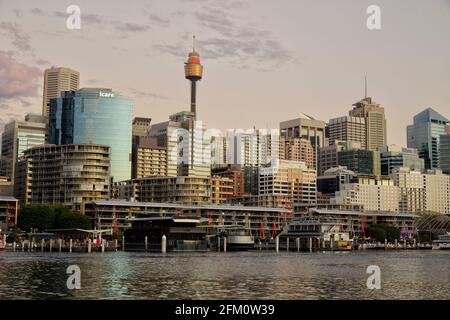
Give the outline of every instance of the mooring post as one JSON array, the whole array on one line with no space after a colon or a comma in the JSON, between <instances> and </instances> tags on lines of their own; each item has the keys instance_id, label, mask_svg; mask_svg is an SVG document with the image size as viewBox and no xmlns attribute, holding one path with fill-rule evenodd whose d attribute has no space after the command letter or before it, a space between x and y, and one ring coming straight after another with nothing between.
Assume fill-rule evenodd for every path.
<instances>
[{"instance_id":1,"label":"mooring post","mask_svg":"<svg viewBox=\"0 0 450 320\"><path fill-rule=\"evenodd\" d=\"M413 242L413 247L416 248L416 240L414 237Z\"/></svg>"},{"instance_id":2,"label":"mooring post","mask_svg":"<svg viewBox=\"0 0 450 320\"><path fill-rule=\"evenodd\" d=\"M62 239L60 239L62 238L58 239L59 247L59 251L61 254L62 250Z\"/></svg>"},{"instance_id":3,"label":"mooring post","mask_svg":"<svg viewBox=\"0 0 450 320\"><path fill-rule=\"evenodd\" d=\"M105 251L105 241L106 240L102 239L101 246L101 252L104 253Z\"/></svg>"},{"instance_id":4,"label":"mooring post","mask_svg":"<svg viewBox=\"0 0 450 320\"><path fill-rule=\"evenodd\" d=\"M223 248L224 252L227 252L227 237L224 237L224 241L223 239L224 243Z\"/></svg>"},{"instance_id":5,"label":"mooring post","mask_svg":"<svg viewBox=\"0 0 450 320\"><path fill-rule=\"evenodd\" d=\"M122 236L122 251L125 251L125 236Z\"/></svg>"},{"instance_id":6,"label":"mooring post","mask_svg":"<svg viewBox=\"0 0 450 320\"><path fill-rule=\"evenodd\" d=\"M163 235L162 238L161 247L161 251L162 253L166 253L167 249L167 239L165 235Z\"/></svg>"},{"instance_id":7,"label":"mooring post","mask_svg":"<svg viewBox=\"0 0 450 320\"><path fill-rule=\"evenodd\" d=\"M312 252L313 251L312 244L312 237L310 237L309 240L309 251Z\"/></svg>"},{"instance_id":8,"label":"mooring post","mask_svg":"<svg viewBox=\"0 0 450 320\"><path fill-rule=\"evenodd\" d=\"M286 251L289 251L289 237L287 237L286 240Z\"/></svg>"},{"instance_id":9,"label":"mooring post","mask_svg":"<svg viewBox=\"0 0 450 320\"><path fill-rule=\"evenodd\" d=\"M72 253L73 241L71 238L69 241L69 252Z\"/></svg>"},{"instance_id":10,"label":"mooring post","mask_svg":"<svg viewBox=\"0 0 450 320\"><path fill-rule=\"evenodd\" d=\"M145 236L145 252L149 251L148 250L148 238L149 237Z\"/></svg>"},{"instance_id":11,"label":"mooring post","mask_svg":"<svg viewBox=\"0 0 450 320\"><path fill-rule=\"evenodd\" d=\"M300 238L297 237L296 240L296 244L297 252L301 251L300 250Z\"/></svg>"},{"instance_id":12,"label":"mooring post","mask_svg":"<svg viewBox=\"0 0 450 320\"><path fill-rule=\"evenodd\" d=\"M406 243L406 239L404 239L404 249L408 248L407 247Z\"/></svg>"},{"instance_id":13,"label":"mooring post","mask_svg":"<svg viewBox=\"0 0 450 320\"><path fill-rule=\"evenodd\" d=\"M23 239L21 242L22 250L22 252L24 252L24 248L25 246Z\"/></svg>"},{"instance_id":14,"label":"mooring post","mask_svg":"<svg viewBox=\"0 0 450 320\"><path fill-rule=\"evenodd\" d=\"M221 242L221 238L222 237L218 236L218 252L220 252Z\"/></svg>"},{"instance_id":15,"label":"mooring post","mask_svg":"<svg viewBox=\"0 0 450 320\"><path fill-rule=\"evenodd\" d=\"M335 241L334 234L331 234L330 237L330 247L331 251L335 251L334 250Z\"/></svg>"},{"instance_id":16,"label":"mooring post","mask_svg":"<svg viewBox=\"0 0 450 320\"><path fill-rule=\"evenodd\" d=\"M387 238L385 238L384 244L384 248L387 249Z\"/></svg>"},{"instance_id":17,"label":"mooring post","mask_svg":"<svg viewBox=\"0 0 450 320\"><path fill-rule=\"evenodd\" d=\"M92 242L90 238L88 240L88 253L91 253L92 251Z\"/></svg>"},{"instance_id":18,"label":"mooring post","mask_svg":"<svg viewBox=\"0 0 450 320\"><path fill-rule=\"evenodd\" d=\"M53 239L50 239L50 252L52 252L53 246Z\"/></svg>"},{"instance_id":19,"label":"mooring post","mask_svg":"<svg viewBox=\"0 0 450 320\"><path fill-rule=\"evenodd\" d=\"M13 245L13 252L17 251L16 250L16 243L14 240Z\"/></svg>"},{"instance_id":20,"label":"mooring post","mask_svg":"<svg viewBox=\"0 0 450 320\"><path fill-rule=\"evenodd\" d=\"M42 239L41 240L41 252L44 252L44 241L46 240Z\"/></svg>"},{"instance_id":21,"label":"mooring post","mask_svg":"<svg viewBox=\"0 0 450 320\"><path fill-rule=\"evenodd\" d=\"M116 253L118 250L118 241L119 240L115 239L115 249Z\"/></svg>"},{"instance_id":22,"label":"mooring post","mask_svg":"<svg viewBox=\"0 0 450 320\"><path fill-rule=\"evenodd\" d=\"M395 239L395 247L397 250L398 246L398 241L399 240Z\"/></svg>"},{"instance_id":23,"label":"mooring post","mask_svg":"<svg viewBox=\"0 0 450 320\"><path fill-rule=\"evenodd\" d=\"M279 236L276 236L276 251L278 254L279 250Z\"/></svg>"}]
</instances>

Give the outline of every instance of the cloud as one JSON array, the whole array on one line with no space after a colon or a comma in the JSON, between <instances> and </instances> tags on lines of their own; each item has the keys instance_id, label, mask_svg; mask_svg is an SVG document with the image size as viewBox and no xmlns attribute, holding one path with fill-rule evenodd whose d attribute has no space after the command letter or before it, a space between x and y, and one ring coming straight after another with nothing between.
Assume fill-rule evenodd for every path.
<instances>
[{"instance_id":1,"label":"cloud","mask_svg":"<svg viewBox=\"0 0 450 320\"><path fill-rule=\"evenodd\" d=\"M138 24L130 23L121 23L123 24L119 24L116 26L116 30L117 30L134 33L137 32L142 32L150 30L150 27L147 25Z\"/></svg>"},{"instance_id":2,"label":"cloud","mask_svg":"<svg viewBox=\"0 0 450 320\"><path fill-rule=\"evenodd\" d=\"M170 25L170 20L168 19L166 19L154 14L151 14L149 17L149 19L151 22L156 24L160 26L167 27Z\"/></svg>"},{"instance_id":3,"label":"cloud","mask_svg":"<svg viewBox=\"0 0 450 320\"><path fill-rule=\"evenodd\" d=\"M37 81L41 79L42 73L40 69L23 64L17 61L9 54L3 51L0 51L0 99L9 99L16 98L33 97L37 95L39 86Z\"/></svg>"},{"instance_id":4,"label":"cloud","mask_svg":"<svg viewBox=\"0 0 450 320\"><path fill-rule=\"evenodd\" d=\"M22 31L19 25L15 23L9 22L1 22L0 25L0 31L4 31L3 32L6 36L12 40L11 44L18 49L18 50L23 51L33 52L33 50L30 43L30 37L22 32Z\"/></svg>"},{"instance_id":5,"label":"cloud","mask_svg":"<svg viewBox=\"0 0 450 320\"><path fill-rule=\"evenodd\" d=\"M246 4L240 1L231 2L226 5L220 2L207 0L201 0L201 9L190 12L193 16L201 28L202 36L197 38L197 46L202 56L208 59L220 59L239 64L239 68L250 66L258 70L265 71L270 70L275 66L281 66L291 62L294 60L291 53L276 37L272 32L250 24L247 20L235 15ZM154 45L154 49L174 56L178 58L187 55L184 49L186 46L186 38L184 34L176 43L166 43Z\"/></svg>"},{"instance_id":6,"label":"cloud","mask_svg":"<svg viewBox=\"0 0 450 320\"><path fill-rule=\"evenodd\" d=\"M127 89L131 94L140 96L141 97L147 97L162 100L168 100L168 97L166 96L148 92L141 91L133 88L127 88Z\"/></svg>"}]
</instances>

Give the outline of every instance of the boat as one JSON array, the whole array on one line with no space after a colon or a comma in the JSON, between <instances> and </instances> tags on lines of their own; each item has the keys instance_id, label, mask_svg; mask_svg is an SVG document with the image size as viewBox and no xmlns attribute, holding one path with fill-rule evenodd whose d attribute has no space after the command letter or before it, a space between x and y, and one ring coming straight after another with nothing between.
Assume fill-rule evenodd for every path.
<instances>
[{"instance_id":1,"label":"boat","mask_svg":"<svg viewBox=\"0 0 450 320\"><path fill-rule=\"evenodd\" d=\"M244 230L233 230L235 231L230 231L227 236L227 250L234 251L245 251L249 250L254 249L255 241L254 237Z\"/></svg>"},{"instance_id":2,"label":"boat","mask_svg":"<svg viewBox=\"0 0 450 320\"><path fill-rule=\"evenodd\" d=\"M438 240L434 240L432 245L432 249L435 250L450 250L450 233L448 233L444 235L439 235Z\"/></svg>"},{"instance_id":3,"label":"boat","mask_svg":"<svg viewBox=\"0 0 450 320\"><path fill-rule=\"evenodd\" d=\"M332 250L337 251L352 251L353 249L353 244L351 241L347 241L341 240L342 241L337 241L336 244L335 248Z\"/></svg>"}]
</instances>

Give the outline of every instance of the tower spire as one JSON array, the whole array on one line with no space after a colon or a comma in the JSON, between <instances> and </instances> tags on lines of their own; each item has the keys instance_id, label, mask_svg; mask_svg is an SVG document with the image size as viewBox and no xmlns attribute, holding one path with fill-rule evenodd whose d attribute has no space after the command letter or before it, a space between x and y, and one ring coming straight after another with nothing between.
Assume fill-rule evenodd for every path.
<instances>
[{"instance_id":1,"label":"tower spire","mask_svg":"<svg viewBox=\"0 0 450 320\"><path fill-rule=\"evenodd\" d=\"M195 45L196 37L197 36L193 35L193 52L195 52Z\"/></svg>"},{"instance_id":2,"label":"tower spire","mask_svg":"<svg viewBox=\"0 0 450 320\"><path fill-rule=\"evenodd\" d=\"M367 77L365 74L365 98L367 98Z\"/></svg>"}]
</instances>

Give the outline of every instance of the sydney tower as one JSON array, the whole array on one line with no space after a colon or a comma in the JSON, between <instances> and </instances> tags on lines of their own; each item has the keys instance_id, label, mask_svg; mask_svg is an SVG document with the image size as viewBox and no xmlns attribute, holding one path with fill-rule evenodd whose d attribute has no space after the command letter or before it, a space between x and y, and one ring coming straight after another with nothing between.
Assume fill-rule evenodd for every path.
<instances>
[{"instance_id":1,"label":"sydney tower","mask_svg":"<svg viewBox=\"0 0 450 320\"><path fill-rule=\"evenodd\" d=\"M193 51L189 53L188 60L185 64L185 78L191 81L191 111L196 118L196 82L202 79L203 67L200 63L200 58L199 53L195 51L195 35L194 38L194 42Z\"/></svg>"}]
</instances>

